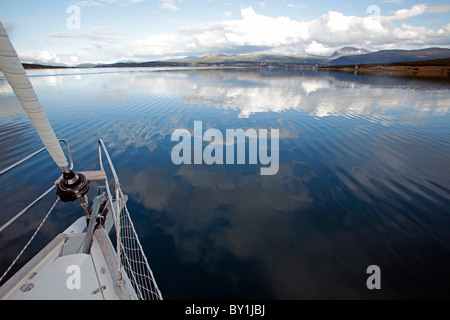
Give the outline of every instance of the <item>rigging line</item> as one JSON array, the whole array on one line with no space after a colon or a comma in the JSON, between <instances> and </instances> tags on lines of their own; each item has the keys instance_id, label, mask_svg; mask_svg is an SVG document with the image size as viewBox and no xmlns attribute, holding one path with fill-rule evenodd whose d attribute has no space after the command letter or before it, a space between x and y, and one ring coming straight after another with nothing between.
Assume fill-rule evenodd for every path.
<instances>
[{"instance_id":1,"label":"rigging line","mask_svg":"<svg viewBox=\"0 0 450 320\"><path fill-rule=\"evenodd\" d=\"M8 268L3 274L0 278L0 282L3 280L6 275L15 264L23 253L25 251L41 228L58 202L59 200L59 198L57 198L55 202L47 213L43 220L42 220L40 224L30 239L18 255Z\"/></svg>"},{"instance_id":2,"label":"rigging line","mask_svg":"<svg viewBox=\"0 0 450 320\"><path fill-rule=\"evenodd\" d=\"M51 187L46 191L42 194L25 208L17 214L7 222L3 225L0 228L0 233L12 223L24 214L32 207L46 196L54 189L56 188L56 185L54 185Z\"/></svg>"}]
</instances>

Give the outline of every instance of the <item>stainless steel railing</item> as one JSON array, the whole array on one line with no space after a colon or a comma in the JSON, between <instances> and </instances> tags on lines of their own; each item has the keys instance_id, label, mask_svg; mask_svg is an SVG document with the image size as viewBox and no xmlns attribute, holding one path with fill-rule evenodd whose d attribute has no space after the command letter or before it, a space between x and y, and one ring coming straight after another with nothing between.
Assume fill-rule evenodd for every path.
<instances>
[{"instance_id":1,"label":"stainless steel railing","mask_svg":"<svg viewBox=\"0 0 450 320\"><path fill-rule=\"evenodd\" d=\"M125 271L139 299L152 300L162 300L162 295L157 285L143 249L136 232L126 205L126 198L123 192L115 169L103 140L99 139L98 146L100 169L104 171L102 157L102 153L104 153L112 174L114 181L115 202L112 201L112 194L107 180L105 184L109 205L112 210L116 229L116 243L117 261L119 276L121 280L123 270Z\"/></svg>"}]
</instances>

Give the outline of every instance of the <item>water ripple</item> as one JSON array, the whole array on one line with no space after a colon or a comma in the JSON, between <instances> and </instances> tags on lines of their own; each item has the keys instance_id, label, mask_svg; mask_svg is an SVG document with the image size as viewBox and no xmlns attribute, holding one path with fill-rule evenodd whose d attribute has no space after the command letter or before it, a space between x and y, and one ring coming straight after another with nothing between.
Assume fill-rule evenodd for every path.
<instances>
[{"instance_id":1,"label":"water ripple","mask_svg":"<svg viewBox=\"0 0 450 320\"><path fill-rule=\"evenodd\" d=\"M445 297L437 283L450 285L450 279L439 276L447 273L450 262L450 167L450 125L448 84L418 82L406 79L389 79L389 86L378 78L345 76L341 74L278 71L208 70L160 71L123 69L67 74L33 71L32 81L58 136L69 140L78 169L97 169L97 139L104 138L129 199L144 249L151 256L152 266L164 295L176 298L208 297L229 298L307 298L312 291L316 297L372 297L361 282L356 283L369 264L380 264L385 271L383 297L424 297ZM276 176L262 177L256 165L205 166L174 166L170 159L172 132L178 128L192 129L195 120L202 120L205 128L280 128L280 170ZM3 168L42 145L28 120L16 110L17 106L4 82L0 80L0 97L5 107L0 126L0 164ZM3 221L24 205L23 192L33 196L53 181L56 171L47 154L30 162L30 167L42 167L38 176L26 168L5 179L0 179L0 201L4 209L0 217ZM0 248L4 248L18 236L12 233L0 239ZM15 254L10 250L2 250L2 262ZM51 226L70 221L69 214ZM33 217L21 223L31 229Z\"/></svg>"}]
</instances>

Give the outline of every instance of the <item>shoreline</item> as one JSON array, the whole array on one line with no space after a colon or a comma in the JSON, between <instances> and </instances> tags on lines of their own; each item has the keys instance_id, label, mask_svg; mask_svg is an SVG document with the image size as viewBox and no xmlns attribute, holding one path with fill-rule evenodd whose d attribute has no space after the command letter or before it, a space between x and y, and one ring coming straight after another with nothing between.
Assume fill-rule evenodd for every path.
<instances>
[{"instance_id":1,"label":"shoreline","mask_svg":"<svg viewBox=\"0 0 450 320\"><path fill-rule=\"evenodd\" d=\"M270 66L259 66L255 65L251 66L232 65L222 66L213 65L213 66L198 65L198 66L181 67L168 66L169 70L172 67L175 69L182 68L196 68L233 69L233 68L278 69L307 70L306 69L321 71L338 72L366 75L400 76L432 78L450 78L450 65L417 65L413 62L408 64L390 65L354 65L332 66L302 66L301 69L298 65ZM48 69L95 69L112 68L113 66L92 68L93 67L68 67L56 66L28 65L24 64L25 70ZM138 68L142 66L136 66L120 67L116 66L114 68ZM155 66L150 68L159 68Z\"/></svg>"},{"instance_id":2,"label":"shoreline","mask_svg":"<svg viewBox=\"0 0 450 320\"><path fill-rule=\"evenodd\" d=\"M389 66L367 67L356 66L354 67L318 67L317 69L321 71L334 71L350 73L359 74L378 74L382 75L405 76L430 77L450 77L450 67L446 66L438 67L440 66L419 66L415 67L407 66Z\"/></svg>"}]
</instances>

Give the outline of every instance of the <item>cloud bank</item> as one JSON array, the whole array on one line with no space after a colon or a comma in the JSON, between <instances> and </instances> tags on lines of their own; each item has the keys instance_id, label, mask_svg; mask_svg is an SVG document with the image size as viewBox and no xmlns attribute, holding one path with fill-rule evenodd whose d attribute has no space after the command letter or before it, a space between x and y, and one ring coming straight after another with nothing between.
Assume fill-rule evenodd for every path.
<instances>
[{"instance_id":1,"label":"cloud bank","mask_svg":"<svg viewBox=\"0 0 450 320\"><path fill-rule=\"evenodd\" d=\"M389 16L384 16L372 14L364 17L348 16L336 11L330 11L318 18L310 21L299 21L286 17L279 17L275 18L259 14L251 7L241 9L241 19L220 21L183 27L176 33L157 35L150 35L145 39L139 40L134 42L127 54L132 57L169 56L214 53L245 53L266 51L276 53L328 55L343 46L360 46L373 50L378 50L394 48L405 49L421 48L425 46L450 46L450 24L444 25L438 30L432 30L425 27L408 24L405 20L427 13L446 11L448 6L433 7L429 8L425 5L413 5L410 9L399 9Z\"/></svg>"},{"instance_id":2,"label":"cloud bank","mask_svg":"<svg viewBox=\"0 0 450 320\"><path fill-rule=\"evenodd\" d=\"M117 42L110 33L107 37L97 36L86 41L91 41L93 50L86 51L86 57L78 56L79 62L95 62L128 60L145 61L168 58L219 53L243 54L259 52L289 54L302 54L329 55L343 46L363 47L372 51L391 49L416 49L433 46L450 47L450 23L432 29L424 26L416 25L413 21L408 23L408 20L425 14L431 15L450 11L450 5L429 7L423 3L407 9L400 9L385 16L380 15L375 6L369 7L367 15L362 17L346 15L333 10L311 21L300 21L284 16L272 17L259 14L252 7L242 8L240 19L226 19L207 23L187 25L172 33L150 34L143 39L125 40L117 36ZM161 7L174 12L178 9L173 0L161 1ZM104 57L103 61L85 61L88 56ZM58 38L64 38L64 34L58 34ZM48 35L54 38L56 34Z\"/></svg>"}]
</instances>

